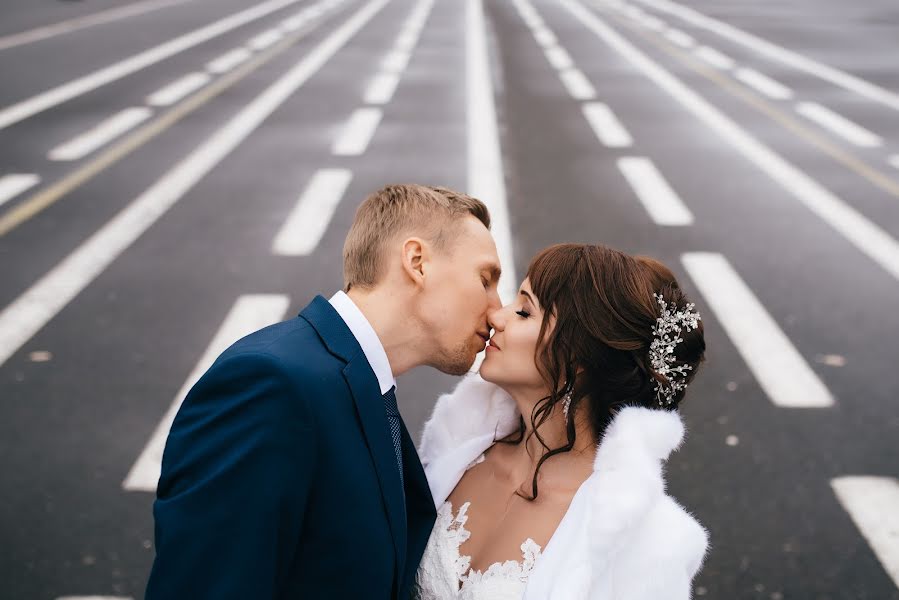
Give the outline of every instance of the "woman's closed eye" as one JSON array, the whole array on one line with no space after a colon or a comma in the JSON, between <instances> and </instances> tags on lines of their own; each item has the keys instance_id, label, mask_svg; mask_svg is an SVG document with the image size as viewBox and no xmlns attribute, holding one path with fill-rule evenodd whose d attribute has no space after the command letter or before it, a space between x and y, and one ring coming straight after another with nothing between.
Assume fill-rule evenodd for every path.
<instances>
[{"instance_id":1,"label":"woman's closed eye","mask_svg":"<svg viewBox=\"0 0 899 600\"><path fill-rule=\"evenodd\" d=\"M526 319L526 318L530 317L530 313L523 309L522 310L516 311L516 314Z\"/></svg>"}]
</instances>

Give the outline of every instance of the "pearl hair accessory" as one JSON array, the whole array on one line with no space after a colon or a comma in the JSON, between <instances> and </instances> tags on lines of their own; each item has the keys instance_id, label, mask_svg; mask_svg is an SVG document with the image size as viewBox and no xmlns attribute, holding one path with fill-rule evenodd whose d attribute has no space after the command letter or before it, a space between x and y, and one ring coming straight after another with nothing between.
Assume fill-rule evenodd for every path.
<instances>
[{"instance_id":1,"label":"pearl hair accessory","mask_svg":"<svg viewBox=\"0 0 899 600\"><path fill-rule=\"evenodd\" d=\"M684 340L679 336L684 331L691 331L698 328L698 324L701 318L693 303L688 303L683 310L678 311L673 303L669 306L660 293L654 295L661 309L661 314L652 330L654 338L650 345L649 356L651 365L655 372L667 378L667 383L655 382L654 389L659 406L668 406L672 404L676 395L687 387L685 379L688 371L692 370L691 365L672 366L677 361L674 352L677 344Z\"/></svg>"}]
</instances>

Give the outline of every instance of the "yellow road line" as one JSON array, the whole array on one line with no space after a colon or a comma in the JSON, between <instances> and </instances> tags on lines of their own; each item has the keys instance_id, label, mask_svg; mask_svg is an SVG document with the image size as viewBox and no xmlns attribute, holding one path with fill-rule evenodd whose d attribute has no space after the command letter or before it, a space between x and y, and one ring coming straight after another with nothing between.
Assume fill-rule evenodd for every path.
<instances>
[{"instance_id":1,"label":"yellow road line","mask_svg":"<svg viewBox=\"0 0 899 600\"><path fill-rule=\"evenodd\" d=\"M607 13L612 15L615 19L664 52L680 61L691 69L769 117L818 148L873 185L892 196L899 198L899 182L836 145L818 133L730 78L698 61L690 54L669 43L641 29L630 22L613 13Z\"/></svg>"},{"instance_id":2,"label":"yellow road line","mask_svg":"<svg viewBox=\"0 0 899 600\"><path fill-rule=\"evenodd\" d=\"M139 129L92 160L49 187L44 189L18 204L0 218L0 238L17 227L128 155L148 142L194 111L201 107L233 85L286 50L314 29L310 27L301 30L231 73L222 77L200 92L190 97L154 121Z\"/></svg>"}]
</instances>

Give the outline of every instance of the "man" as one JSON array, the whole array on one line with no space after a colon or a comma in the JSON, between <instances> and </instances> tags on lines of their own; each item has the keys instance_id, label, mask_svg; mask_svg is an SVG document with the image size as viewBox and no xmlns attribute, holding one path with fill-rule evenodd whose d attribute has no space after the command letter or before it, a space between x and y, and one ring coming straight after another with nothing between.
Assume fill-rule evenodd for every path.
<instances>
[{"instance_id":1,"label":"man","mask_svg":"<svg viewBox=\"0 0 899 600\"><path fill-rule=\"evenodd\" d=\"M396 409L395 376L423 364L453 375L466 373L489 337L487 313L500 307L497 286L500 270L487 209L479 200L442 188L396 184L370 195L358 210L344 246L345 290L326 300L319 295L294 319L254 332L227 349L187 395L168 436L154 510L157 554L145 597L150 600L325 598L373 600L407 598L435 519L435 508L416 450Z\"/></svg>"}]
</instances>

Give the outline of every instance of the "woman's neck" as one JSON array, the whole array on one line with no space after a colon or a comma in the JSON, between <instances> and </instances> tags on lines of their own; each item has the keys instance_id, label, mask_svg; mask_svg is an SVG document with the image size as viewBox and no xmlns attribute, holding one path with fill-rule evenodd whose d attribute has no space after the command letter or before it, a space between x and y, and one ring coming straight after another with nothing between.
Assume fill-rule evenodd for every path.
<instances>
[{"instance_id":1,"label":"woman's neck","mask_svg":"<svg viewBox=\"0 0 899 600\"><path fill-rule=\"evenodd\" d=\"M523 438L518 446L520 454L519 458L522 464L526 462L535 468L543 456L548 451L544 444L551 450L567 446L569 442L566 417L561 402L556 404L542 423L537 417L538 426L535 430L531 421L531 417L534 408L541 400L549 395L548 389L535 392L510 392L524 419L525 429ZM574 444L570 451L571 457L586 455L592 461L597 442L586 414L586 406L582 406L574 414L575 436Z\"/></svg>"}]
</instances>

